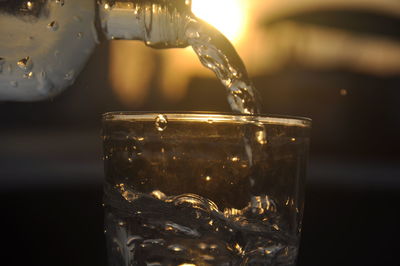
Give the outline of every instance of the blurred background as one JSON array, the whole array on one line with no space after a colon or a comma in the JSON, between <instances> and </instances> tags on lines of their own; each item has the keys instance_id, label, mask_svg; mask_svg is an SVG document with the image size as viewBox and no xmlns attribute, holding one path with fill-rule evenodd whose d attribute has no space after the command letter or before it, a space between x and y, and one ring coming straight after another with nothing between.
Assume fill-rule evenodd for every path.
<instances>
[{"instance_id":1,"label":"blurred background","mask_svg":"<svg viewBox=\"0 0 400 266\"><path fill-rule=\"evenodd\" d=\"M399 265L397 255L400 219L397 214L400 194L400 2L396 0L285 0L193 0L193 9L196 14L222 31L234 44L252 76L263 103L262 113L305 116L313 119L312 142L306 196L306 204L303 235L298 266L345 265ZM0 199L2 203L2 259L8 265L106 265L102 218L102 152L100 134L102 113L113 111L141 110L166 111L229 111L224 89L211 72L203 68L191 49L153 50L140 43L129 41L114 41L100 44L75 84L60 96L48 101L32 103L0 102Z\"/></svg>"}]
</instances>

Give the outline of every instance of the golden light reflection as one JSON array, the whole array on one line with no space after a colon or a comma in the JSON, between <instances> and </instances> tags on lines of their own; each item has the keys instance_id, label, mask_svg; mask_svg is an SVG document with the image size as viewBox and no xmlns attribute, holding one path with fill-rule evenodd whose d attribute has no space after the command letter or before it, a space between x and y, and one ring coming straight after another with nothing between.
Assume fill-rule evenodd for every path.
<instances>
[{"instance_id":1,"label":"golden light reflection","mask_svg":"<svg viewBox=\"0 0 400 266\"><path fill-rule=\"evenodd\" d=\"M286 65L294 62L304 67L318 70L327 69L347 69L357 72L383 76L396 74L400 74L400 44L396 41L375 36L358 35L344 29L338 29L287 20L267 26L261 26L267 21L294 13L321 8L336 7L361 7L372 10L379 10L383 12L400 14L400 3L392 0L357 0L353 1L339 0L320 1L316 0L288 1L272 0L268 1L254 0L193 0L193 12L199 17L210 23L225 34L233 43L246 66L250 76L271 75L282 70ZM178 102L184 98L188 90L188 84L193 78L204 77L216 79L214 73L202 66L192 49L174 49L157 51L146 47L141 42L119 41L113 41L110 47L110 61L109 70L111 86L122 103L130 107L140 107L144 102L151 89L157 89L167 102L172 104ZM340 91L340 95L346 96L346 91ZM261 133L258 140L263 141Z\"/></svg>"},{"instance_id":2,"label":"golden light reflection","mask_svg":"<svg viewBox=\"0 0 400 266\"><path fill-rule=\"evenodd\" d=\"M246 26L247 21L246 4L249 0L192 0L192 10L195 15L200 18L204 20L215 27L220 31L233 42L236 43L240 41L244 34Z\"/></svg>"},{"instance_id":3,"label":"golden light reflection","mask_svg":"<svg viewBox=\"0 0 400 266\"><path fill-rule=\"evenodd\" d=\"M174 103L180 100L186 95L188 84L193 77L214 77L213 73L202 66L197 57L191 48L181 49L172 49L159 51L150 49L139 42L121 41L112 41L110 48L110 58L109 73L111 86L120 100L125 106L134 107L138 107L144 102L151 86L155 86L159 88L164 98L169 102ZM235 47L239 47L247 34L248 24L249 0L193 0L192 9L195 15L211 24L223 33L234 43Z\"/></svg>"}]
</instances>

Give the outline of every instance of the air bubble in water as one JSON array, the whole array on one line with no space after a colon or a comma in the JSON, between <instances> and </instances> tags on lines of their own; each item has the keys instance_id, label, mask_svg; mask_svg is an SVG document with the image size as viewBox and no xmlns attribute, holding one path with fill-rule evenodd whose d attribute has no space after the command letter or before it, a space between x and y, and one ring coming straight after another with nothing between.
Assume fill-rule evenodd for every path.
<instances>
[{"instance_id":1,"label":"air bubble in water","mask_svg":"<svg viewBox=\"0 0 400 266\"><path fill-rule=\"evenodd\" d=\"M33 63L30 57L28 57L30 56L26 57L22 59L17 62L17 66L21 69L25 71L30 71L32 69Z\"/></svg>"},{"instance_id":2,"label":"air bubble in water","mask_svg":"<svg viewBox=\"0 0 400 266\"><path fill-rule=\"evenodd\" d=\"M118 223L119 227L120 225L121 227L126 225L127 224L123 221L119 221Z\"/></svg>"},{"instance_id":3,"label":"air bubble in water","mask_svg":"<svg viewBox=\"0 0 400 266\"><path fill-rule=\"evenodd\" d=\"M167 116L161 114L157 116L155 122L156 129L161 132L163 131L167 128L168 122Z\"/></svg>"},{"instance_id":4,"label":"air bubble in water","mask_svg":"<svg viewBox=\"0 0 400 266\"><path fill-rule=\"evenodd\" d=\"M168 248L169 249L176 252L181 252L185 250L185 248L183 246L175 244L171 245L169 245Z\"/></svg>"},{"instance_id":5,"label":"air bubble in water","mask_svg":"<svg viewBox=\"0 0 400 266\"><path fill-rule=\"evenodd\" d=\"M266 133L264 129L261 130L256 132L256 138L257 142L261 144L262 145L268 144L267 143L267 138Z\"/></svg>"},{"instance_id":6,"label":"air bubble in water","mask_svg":"<svg viewBox=\"0 0 400 266\"><path fill-rule=\"evenodd\" d=\"M51 21L53 22L50 22L47 26L48 29L54 31L58 30L59 26L59 24L55 21Z\"/></svg>"}]
</instances>

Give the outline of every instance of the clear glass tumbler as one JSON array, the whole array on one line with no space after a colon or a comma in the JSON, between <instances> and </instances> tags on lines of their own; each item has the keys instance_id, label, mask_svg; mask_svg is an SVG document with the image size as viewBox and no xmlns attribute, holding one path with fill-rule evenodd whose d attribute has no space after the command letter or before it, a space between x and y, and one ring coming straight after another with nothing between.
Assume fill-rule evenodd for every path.
<instances>
[{"instance_id":1,"label":"clear glass tumbler","mask_svg":"<svg viewBox=\"0 0 400 266\"><path fill-rule=\"evenodd\" d=\"M182 113L106 113L103 118L104 156L106 178L105 187L105 223L109 266L148 265L286 265L295 265L300 237L304 198L304 190L311 120L303 118L277 117L227 114Z\"/></svg>"}]
</instances>

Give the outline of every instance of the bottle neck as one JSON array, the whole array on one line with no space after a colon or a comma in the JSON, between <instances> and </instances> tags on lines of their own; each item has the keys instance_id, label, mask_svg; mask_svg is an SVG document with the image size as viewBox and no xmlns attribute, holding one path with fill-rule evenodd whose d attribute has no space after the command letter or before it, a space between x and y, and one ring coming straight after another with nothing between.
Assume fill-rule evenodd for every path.
<instances>
[{"instance_id":1,"label":"bottle neck","mask_svg":"<svg viewBox=\"0 0 400 266\"><path fill-rule=\"evenodd\" d=\"M191 0L101 0L99 8L99 13L103 31L108 39L142 40L149 46L157 48L166 48L185 47L188 45L185 34L187 25L189 23L191 14Z\"/></svg>"}]
</instances>

